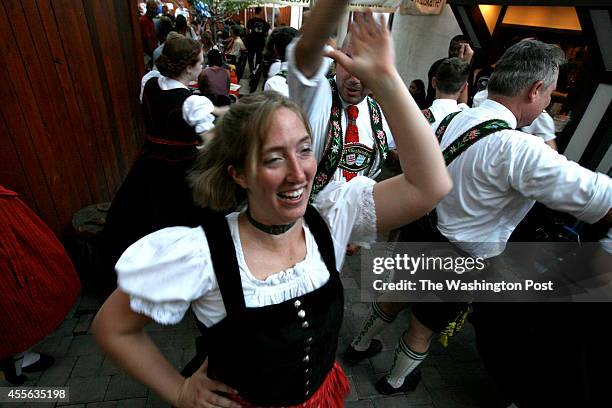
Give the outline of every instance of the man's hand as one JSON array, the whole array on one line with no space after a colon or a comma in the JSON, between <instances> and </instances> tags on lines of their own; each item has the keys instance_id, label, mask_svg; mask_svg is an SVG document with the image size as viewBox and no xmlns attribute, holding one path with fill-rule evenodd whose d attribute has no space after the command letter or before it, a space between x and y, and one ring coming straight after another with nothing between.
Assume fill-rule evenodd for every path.
<instances>
[{"instance_id":1,"label":"man's hand","mask_svg":"<svg viewBox=\"0 0 612 408\"><path fill-rule=\"evenodd\" d=\"M461 59L469 63L471 63L472 57L473 59L474 52L470 45L467 43L462 43L461 45L461 49L458 56Z\"/></svg>"},{"instance_id":2,"label":"man's hand","mask_svg":"<svg viewBox=\"0 0 612 408\"><path fill-rule=\"evenodd\" d=\"M377 82L384 79L386 73L395 71L395 57L390 34L386 27L383 16L381 16L379 24L375 21L371 12L365 13L355 13L355 17L350 30L351 34L352 56L350 57L338 50L334 50L327 53L327 55L341 65L354 76L358 78L364 83L365 87L375 90L375 86Z\"/></svg>"}]
</instances>

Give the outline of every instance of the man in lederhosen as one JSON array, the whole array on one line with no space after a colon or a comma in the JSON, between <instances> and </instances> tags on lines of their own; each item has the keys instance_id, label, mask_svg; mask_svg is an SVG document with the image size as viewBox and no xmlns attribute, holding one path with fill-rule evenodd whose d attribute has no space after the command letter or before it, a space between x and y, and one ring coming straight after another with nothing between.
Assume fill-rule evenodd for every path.
<instances>
[{"instance_id":1,"label":"man in lederhosen","mask_svg":"<svg viewBox=\"0 0 612 408\"><path fill-rule=\"evenodd\" d=\"M332 60L324 56L328 49L325 45L343 15L337 12L343 1L330 2L324 11L310 17L303 29L303 35L291 45L288 51L288 82L290 98L299 104L307 114L312 131L314 152L319 163L313 187L313 194L317 193L331 180L349 181L358 174L372 178L376 177L389 152L395 146L391 133L378 104L369 94L369 90L365 88L360 80L338 65L335 78L326 78ZM350 38L346 38L341 51L350 56L352 49Z\"/></svg>"}]
</instances>

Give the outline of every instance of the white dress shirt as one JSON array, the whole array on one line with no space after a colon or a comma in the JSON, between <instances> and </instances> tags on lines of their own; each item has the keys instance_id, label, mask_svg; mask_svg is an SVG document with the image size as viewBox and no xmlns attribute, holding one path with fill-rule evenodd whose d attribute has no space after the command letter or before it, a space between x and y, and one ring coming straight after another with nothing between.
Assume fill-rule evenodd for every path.
<instances>
[{"instance_id":1,"label":"white dress shirt","mask_svg":"<svg viewBox=\"0 0 612 408\"><path fill-rule=\"evenodd\" d=\"M604 217L612 206L612 181L608 176L588 170L562 156L539 139L516 130L503 130L484 137L466 150L447 167L454 183L454 189L437 205L438 225L441 233L468 253L486 258L498 255L504 250L508 238L533 205L536 200L553 209L568 213L581 220L592 223ZM485 100L479 107L466 110L455 117L446 130L441 143L442 150L470 128L489 119L500 119L506 121L513 129L518 123L512 112L502 105L492 100Z\"/></svg>"},{"instance_id":2,"label":"white dress shirt","mask_svg":"<svg viewBox=\"0 0 612 408\"><path fill-rule=\"evenodd\" d=\"M277 70L275 75L268 78L264 85L264 91L275 91L286 97L289 97L289 91L286 78L282 76L276 74L284 70L286 72L288 68L288 62L287 61L280 63L279 70Z\"/></svg>"},{"instance_id":3,"label":"white dress shirt","mask_svg":"<svg viewBox=\"0 0 612 408\"><path fill-rule=\"evenodd\" d=\"M428 108L431 112L435 120L431 125L432 129L435 131L438 127L440 123L445 117L451 113L461 111L465 109L469 109L469 106L463 103L458 104L456 100L450 99L435 99L430 107Z\"/></svg>"}]
</instances>

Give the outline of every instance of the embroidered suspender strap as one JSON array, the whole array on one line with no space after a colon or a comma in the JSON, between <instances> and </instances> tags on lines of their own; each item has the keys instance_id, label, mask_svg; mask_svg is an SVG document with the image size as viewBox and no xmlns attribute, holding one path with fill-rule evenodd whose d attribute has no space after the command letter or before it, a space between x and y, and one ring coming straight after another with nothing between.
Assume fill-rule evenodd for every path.
<instances>
[{"instance_id":1,"label":"embroidered suspender strap","mask_svg":"<svg viewBox=\"0 0 612 408\"><path fill-rule=\"evenodd\" d=\"M427 109L423 109L422 112L424 116L430 124L433 124L435 121L436 120L432 112L429 108L425 108Z\"/></svg>"},{"instance_id":2,"label":"embroidered suspender strap","mask_svg":"<svg viewBox=\"0 0 612 408\"><path fill-rule=\"evenodd\" d=\"M323 189L332 178L339 164L342 155L343 137L341 123L342 105L334 78L329 79L332 92L332 106L328 129L323 156L318 165L316 174L314 179L311 197L311 202L318 192Z\"/></svg>"},{"instance_id":3,"label":"embroidered suspender strap","mask_svg":"<svg viewBox=\"0 0 612 408\"><path fill-rule=\"evenodd\" d=\"M454 112L449 114L443 119L442 120L435 133L437 139L440 144L442 139L442 138L449 124L456 115L460 113L459 110L458 112Z\"/></svg>"},{"instance_id":4,"label":"embroidered suspender strap","mask_svg":"<svg viewBox=\"0 0 612 408\"><path fill-rule=\"evenodd\" d=\"M211 256L212 263L219 286L225 308L228 316L233 315L240 312L246 308L236 253L235 248L228 224L225 216L220 213L209 210L203 210L202 227L206 235Z\"/></svg>"},{"instance_id":5,"label":"embroidered suspender strap","mask_svg":"<svg viewBox=\"0 0 612 408\"><path fill-rule=\"evenodd\" d=\"M308 204L304 218L315 239L320 253L330 273L337 271L334 246L330 231L326 223L316 209Z\"/></svg>"},{"instance_id":6,"label":"embroidered suspender strap","mask_svg":"<svg viewBox=\"0 0 612 408\"><path fill-rule=\"evenodd\" d=\"M452 142L443 152L443 156L447 166L457 157L472 145L484 137L495 132L506 129L511 129L507 122L497 119L491 119L475 126L469 129L459 137Z\"/></svg>"},{"instance_id":7,"label":"embroidered suspender strap","mask_svg":"<svg viewBox=\"0 0 612 408\"><path fill-rule=\"evenodd\" d=\"M378 152L381 164L385 161L388 154L388 147L386 135L383 129L382 115L379 104L372 98L368 96L367 98L369 109L372 132L372 136L375 142ZM373 156L370 161L370 168L367 173L371 174L371 168L374 163L375 159Z\"/></svg>"},{"instance_id":8,"label":"embroidered suspender strap","mask_svg":"<svg viewBox=\"0 0 612 408\"><path fill-rule=\"evenodd\" d=\"M317 193L325 187L332 178L341 161L343 153L343 140L342 117L343 111L342 102L340 98L335 80L332 78L328 78L332 92L332 107L329 121L328 132L323 155L321 160L318 165L313 185L311 196L311 202ZM367 99L371 121L372 133L373 138L380 157L380 162L384 161L388 153L388 146L385 131L384 133L382 122L382 114L378 103L373 99L369 97ZM375 162L373 157L370 161L370 167Z\"/></svg>"}]
</instances>

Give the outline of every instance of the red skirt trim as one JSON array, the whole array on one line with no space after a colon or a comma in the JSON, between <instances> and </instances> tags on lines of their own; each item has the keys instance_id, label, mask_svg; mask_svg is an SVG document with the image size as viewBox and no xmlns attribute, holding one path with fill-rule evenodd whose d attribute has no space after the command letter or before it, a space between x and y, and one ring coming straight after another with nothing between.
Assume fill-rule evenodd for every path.
<instances>
[{"instance_id":1,"label":"red skirt trim","mask_svg":"<svg viewBox=\"0 0 612 408\"><path fill-rule=\"evenodd\" d=\"M279 408L344 408L344 400L349 393L350 389L347 377L337 360L319 388L308 400L303 403L296 405L284 407L276 407ZM234 399L244 408L263 408L258 406L250 404L238 396Z\"/></svg>"}]
</instances>

